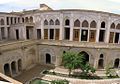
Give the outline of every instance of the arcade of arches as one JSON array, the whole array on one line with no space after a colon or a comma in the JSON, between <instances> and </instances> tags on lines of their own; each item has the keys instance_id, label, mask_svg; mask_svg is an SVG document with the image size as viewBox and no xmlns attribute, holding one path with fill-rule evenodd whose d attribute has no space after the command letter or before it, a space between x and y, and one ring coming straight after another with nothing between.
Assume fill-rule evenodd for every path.
<instances>
[{"instance_id":1,"label":"arcade of arches","mask_svg":"<svg viewBox=\"0 0 120 84\"><path fill-rule=\"evenodd\" d=\"M104 60L104 55L102 54L100 54L98 62L98 67L96 68L100 69L104 69L105 68L104 65L105 67ZM83 51L82 51L78 54L83 54L85 58L84 61L84 63L89 62L90 64L90 56L87 52ZM115 68L119 68L120 64L120 59L118 58L117 57L114 61L113 67ZM63 51L63 54L67 52L65 51Z\"/></svg>"},{"instance_id":2,"label":"arcade of arches","mask_svg":"<svg viewBox=\"0 0 120 84\"><path fill-rule=\"evenodd\" d=\"M4 64L4 74L8 76L14 76L21 72L22 70L22 60L20 59L16 61L12 61L12 63L8 63Z\"/></svg>"}]
</instances>

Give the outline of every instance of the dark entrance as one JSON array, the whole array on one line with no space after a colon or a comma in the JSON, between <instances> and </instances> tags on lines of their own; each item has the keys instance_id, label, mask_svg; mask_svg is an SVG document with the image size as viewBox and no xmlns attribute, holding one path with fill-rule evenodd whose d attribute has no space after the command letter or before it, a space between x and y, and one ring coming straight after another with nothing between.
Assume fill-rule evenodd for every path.
<instances>
[{"instance_id":1,"label":"dark entrance","mask_svg":"<svg viewBox=\"0 0 120 84\"><path fill-rule=\"evenodd\" d=\"M99 38L99 42L104 42L105 32L105 30L100 30Z\"/></svg>"},{"instance_id":2,"label":"dark entrance","mask_svg":"<svg viewBox=\"0 0 120 84\"><path fill-rule=\"evenodd\" d=\"M119 39L119 33L116 33L115 36L115 43L118 43Z\"/></svg>"},{"instance_id":3,"label":"dark entrance","mask_svg":"<svg viewBox=\"0 0 120 84\"><path fill-rule=\"evenodd\" d=\"M26 35L27 39L30 39L29 34L29 29L26 29Z\"/></svg>"},{"instance_id":4,"label":"dark entrance","mask_svg":"<svg viewBox=\"0 0 120 84\"><path fill-rule=\"evenodd\" d=\"M119 61L120 61L118 57L116 60L115 58L114 67L114 68L118 68L119 66Z\"/></svg>"},{"instance_id":5,"label":"dark entrance","mask_svg":"<svg viewBox=\"0 0 120 84\"><path fill-rule=\"evenodd\" d=\"M88 30L82 30L81 37L81 41L87 41L88 35Z\"/></svg>"},{"instance_id":6,"label":"dark entrance","mask_svg":"<svg viewBox=\"0 0 120 84\"><path fill-rule=\"evenodd\" d=\"M16 74L16 62L12 62L11 64L12 74Z\"/></svg>"},{"instance_id":7,"label":"dark entrance","mask_svg":"<svg viewBox=\"0 0 120 84\"><path fill-rule=\"evenodd\" d=\"M20 30L16 29L16 39L19 40L19 31Z\"/></svg>"},{"instance_id":8,"label":"dark entrance","mask_svg":"<svg viewBox=\"0 0 120 84\"><path fill-rule=\"evenodd\" d=\"M54 39L54 29L50 29L50 39Z\"/></svg>"},{"instance_id":9,"label":"dark entrance","mask_svg":"<svg viewBox=\"0 0 120 84\"><path fill-rule=\"evenodd\" d=\"M10 68L9 64L5 64L4 67L4 71L5 75L10 76L11 76L10 72Z\"/></svg>"},{"instance_id":10,"label":"dark entrance","mask_svg":"<svg viewBox=\"0 0 120 84\"><path fill-rule=\"evenodd\" d=\"M65 37L65 40L69 40L70 38L70 28L65 28L65 35L64 33Z\"/></svg>"},{"instance_id":11,"label":"dark entrance","mask_svg":"<svg viewBox=\"0 0 120 84\"><path fill-rule=\"evenodd\" d=\"M85 63L89 62L89 55L85 52L83 51L78 54L82 54L84 57L84 63L87 64Z\"/></svg>"},{"instance_id":12,"label":"dark entrance","mask_svg":"<svg viewBox=\"0 0 120 84\"><path fill-rule=\"evenodd\" d=\"M51 58L50 54L47 53L46 56L46 64L51 64Z\"/></svg>"},{"instance_id":13,"label":"dark entrance","mask_svg":"<svg viewBox=\"0 0 120 84\"><path fill-rule=\"evenodd\" d=\"M37 39L41 39L41 29L37 29Z\"/></svg>"},{"instance_id":14,"label":"dark entrance","mask_svg":"<svg viewBox=\"0 0 120 84\"><path fill-rule=\"evenodd\" d=\"M104 68L103 64L104 60L103 59L99 59L98 66L99 69L103 69Z\"/></svg>"}]
</instances>

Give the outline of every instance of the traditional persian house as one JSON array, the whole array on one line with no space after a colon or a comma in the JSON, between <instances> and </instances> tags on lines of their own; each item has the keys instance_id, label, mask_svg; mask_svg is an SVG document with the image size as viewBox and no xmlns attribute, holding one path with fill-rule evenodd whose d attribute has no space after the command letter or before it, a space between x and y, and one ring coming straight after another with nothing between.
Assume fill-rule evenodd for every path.
<instances>
[{"instance_id":1,"label":"traditional persian house","mask_svg":"<svg viewBox=\"0 0 120 84\"><path fill-rule=\"evenodd\" d=\"M61 65L62 58L62 54L66 52L67 51L73 51L79 53L84 53L85 55L85 60L88 62L97 69L105 69L105 67L109 64L114 68L120 68L120 15L106 12L96 11L90 10L72 9L54 10L46 5L41 3L40 8L41 9L28 10L24 10L21 12L15 12L7 13L1 12L0 15L0 43L1 41L0 48L0 72L10 76L15 76L19 74L24 70L26 70L37 64L50 65L56 66L56 67Z\"/></svg>"}]
</instances>

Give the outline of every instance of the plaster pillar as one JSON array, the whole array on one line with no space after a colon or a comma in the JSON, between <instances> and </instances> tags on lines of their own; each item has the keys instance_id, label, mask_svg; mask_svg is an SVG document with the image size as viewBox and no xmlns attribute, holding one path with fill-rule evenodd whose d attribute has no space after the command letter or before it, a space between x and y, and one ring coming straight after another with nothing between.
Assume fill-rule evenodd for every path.
<instances>
[{"instance_id":1,"label":"plaster pillar","mask_svg":"<svg viewBox=\"0 0 120 84\"><path fill-rule=\"evenodd\" d=\"M74 23L73 18L73 14L71 14L70 23L70 41L73 41L73 31Z\"/></svg>"},{"instance_id":2,"label":"plaster pillar","mask_svg":"<svg viewBox=\"0 0 120 84\"><path fill-rule=\"evenodd\" d=\"M105 43L109 43L109 39L110 31L110 22L111 18L109 16L108 20L108 24L106 25L106 29L105 33L106 31L105 36Z\"/></svg>"},{"instance_id":3,"label":"plaster pillar","mask_svg":"<svg viewBox=\"0 0 120 84\"><path fill-rule=\"evenodd\" d=\"M2 40L1 28L0 29L0 40Z\"/></svg>"},{"instance_id":4,"label":"plaster pillar","mask_svg":"<svg viewBox=\"0 0 120 84\"><path fill-rule=\"evenodd\" d=\"M63 26L64 22L63 18L64 20L62 12L60 15L60 31L59 40L63 40L64 38L64 27Z\"/></svg>"},{"instance_id":5,"label":"plaster pillar","mask_svg":"<svg viewBox=\"0 0 120 84\"><path fill-rule=\"evenodd\" d=\"M16 73L18 74L19 70L18 72L18 66L19 68L18 63L17 61L15 64Z\"/></svg>"},{"instance_id":6,"label":"plaster pillar","mask_svg":"<svg viewBox=\"0 0 120 84\"><path fill-rule=\"evenodd\" d=\"M44 20L45 19L41 18L41 26L40 24L41 30L41 39L44 39ZM41 16L42 18L42 15Z\"/></svg>"},{"instance_id":7,"label":"plaster pillar","mask_svg":"<svg viewBox=\"0 0 120 84\"><path fill-rule=\"evenodd\" d=\"M99 20L98 18L97 26L96 39L96 43L100 42L99 41L99 37L100 29L101 25L100 16L98 16Z\"/></svg>"}]
</instances>

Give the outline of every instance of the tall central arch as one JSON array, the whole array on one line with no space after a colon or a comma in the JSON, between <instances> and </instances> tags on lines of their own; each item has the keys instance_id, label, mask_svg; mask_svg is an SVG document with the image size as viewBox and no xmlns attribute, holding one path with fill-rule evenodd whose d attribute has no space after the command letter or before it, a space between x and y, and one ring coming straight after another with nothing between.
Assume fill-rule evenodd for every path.
<instances>
[{"instance_id":1,"label":"tall central arch","mask_svg":"<svg viewBox=\"0 0 120 84\"><path fill-rule=\"evenodd\" d=\"M90 62L89 61L89 54L87 52L83 51L78 54L80 54L84 55L84 63Z\"/></svg>"}]
</instances>

